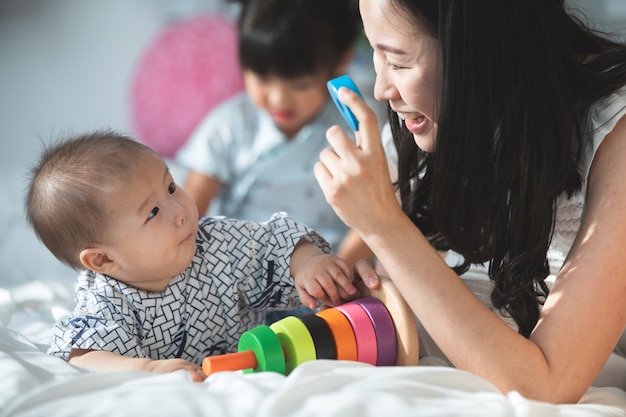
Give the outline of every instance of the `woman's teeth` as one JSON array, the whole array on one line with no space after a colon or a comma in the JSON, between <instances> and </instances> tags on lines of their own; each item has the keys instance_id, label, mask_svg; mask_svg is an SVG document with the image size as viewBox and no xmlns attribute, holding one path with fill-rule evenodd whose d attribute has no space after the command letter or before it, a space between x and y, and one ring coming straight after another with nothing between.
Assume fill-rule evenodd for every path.
<instances>
[{"instance_id":1,"label":"woman's teeth","mask_svg":"<svg viewBox=\"0 0 626 417\"><path fill-rule=\"evenodd\" d=\"M405 113L397 112L398 116L403 120L409 119L411 120L415 120L419 122L423 121L425 116L419 113Z\"/></svg>"}]
</instances>

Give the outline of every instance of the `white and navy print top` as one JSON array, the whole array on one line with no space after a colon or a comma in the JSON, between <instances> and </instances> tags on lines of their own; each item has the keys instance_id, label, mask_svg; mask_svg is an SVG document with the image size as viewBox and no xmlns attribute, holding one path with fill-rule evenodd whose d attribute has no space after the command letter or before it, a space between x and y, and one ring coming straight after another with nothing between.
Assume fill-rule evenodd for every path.
<instances>
[{"instance_id":1,"label":"white and navy print top","mask_svg":"<svg viewBox=\"0 0 626 417\"><path fill-rule=\"evenodd\" d=\"M292 308L300 304L289 269L291 254L297 242L302 238L314 243L327 253L331 250L326 241L306 226L295 221L283 213L278 213L266 222L248 222L218 217L201 219L197 239L197 251L190 265L181 273L173 278L164 292L151 292L134 288L109 277L86 270L78 276L75 293L76 306L70 317L55 324L48 353L68 360L71 349L90 349L111 351L125 356L158 359L181 358L199 365L204 357L236 351L239 338L244 331L262 323L266 310Z\"/></svg>"}]
</instances>

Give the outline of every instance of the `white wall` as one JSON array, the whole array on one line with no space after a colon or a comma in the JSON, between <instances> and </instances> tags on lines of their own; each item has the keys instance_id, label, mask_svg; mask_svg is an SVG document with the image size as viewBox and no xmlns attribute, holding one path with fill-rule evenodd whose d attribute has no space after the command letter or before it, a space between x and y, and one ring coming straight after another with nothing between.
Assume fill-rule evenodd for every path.
<instances>
[{"instance_id":1,"label":"white wall","mask_svg":"<svg viewBox=\"0 0 626 417\"><path fill-rule=\"evenodd\" d=\"M0 164L17 163L37 150L37 136L48 138L61 132L88 129L104 125L125 130L128 125L127 88L132 68L138 55L159 27L159 19L149 0L132 0L83 1L79 0L47 1L22 0L11 2L0 10L0 121L2 147L12 152L0 152Z\"/></svg>"},{"instance_id":2,"label":"white wall","mask_svg":"<svg viewBox=\"0 0 626 417\"><path fill-rule=\"evenodd\" d=\"M231 11L221 0L0 0L0 165L20 163L37 151L38 137L49 138L69 130L74 131L106 126L130 132L128 90L133 68L142 52L150 41L167 22L179 15L188 14L200 9ZM573 4L591 13L594 19L605 19L607 28L619 29L626 34L626 0L568 0Z\"/></svg>"}]
</instances>

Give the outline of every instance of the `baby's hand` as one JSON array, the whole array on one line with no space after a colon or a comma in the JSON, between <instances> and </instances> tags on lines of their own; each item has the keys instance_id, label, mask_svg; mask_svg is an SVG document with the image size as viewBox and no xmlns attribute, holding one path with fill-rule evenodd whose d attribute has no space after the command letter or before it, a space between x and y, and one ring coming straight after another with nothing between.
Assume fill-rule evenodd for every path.
<instances>
[{"instance_id":1,"label":"baby's hand","mask_svg":"<svg viewBox=\"0 0 626 417\"><path fill-rule=\"evenodd\" d=\"M147 371L158 373L167 373L182 370L186 371L194 382L201 382L207 378L201 367L185 360L181 359L166 359L164 360L151 360L146 366Z\"/></svg>"},{"instance_id":2,"label":"baby's hand","mask_svg":"<svg viewBox=\"0 0 626 417\"><path fill-rule=\"evenodd\" d=\"M297 270L294 275L295 284L302 304L312 309L316 309L316 298L323 304L329 306L334 306L340 304L345 300L351 299L357 292L357 288L352 284L351 271L347 263L340 258L330 254L325 254L320 252L308 257L302 259Z\"/></svg>"}]
</instances>

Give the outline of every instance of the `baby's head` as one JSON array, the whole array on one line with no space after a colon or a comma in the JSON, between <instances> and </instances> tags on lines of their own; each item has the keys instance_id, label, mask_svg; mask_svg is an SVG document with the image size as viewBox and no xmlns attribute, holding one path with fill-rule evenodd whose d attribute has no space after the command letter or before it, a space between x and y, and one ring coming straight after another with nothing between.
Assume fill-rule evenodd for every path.
<instances>
[{"instance_id":1,"label":"baby's head","mask_svg":"<svg viewBox=\"0 0 626 417\"><path fill-rule=\"evenodd\" d=\"M137 278L151 280L157 275L174 276L187 266L195 252L195 234L197 230L197 208L187 194L176 186L164 161L154 151L130 138L111 131L98 131L76 136L47 147L33 170L26 197L26 211L28 220L39 238L58 260L76 269L84 267L106 274L138 287ZM192 244L186 239L193 233Z\"/></svg>"}]
</instances>

